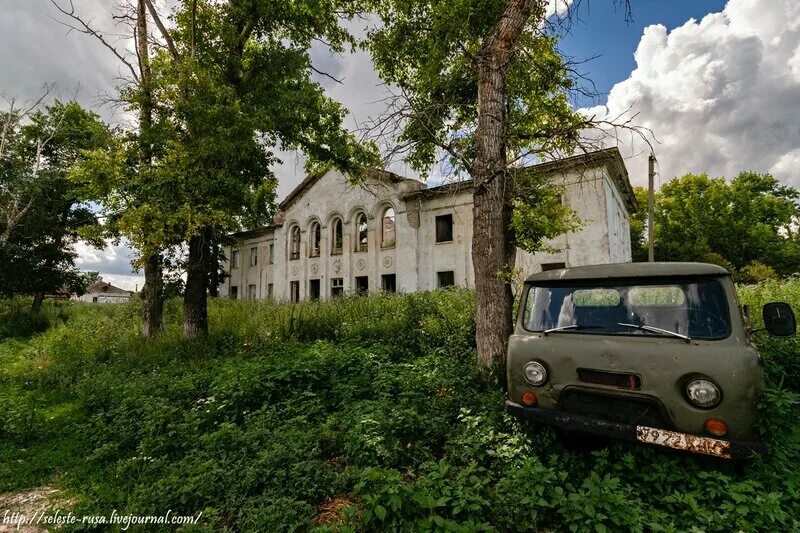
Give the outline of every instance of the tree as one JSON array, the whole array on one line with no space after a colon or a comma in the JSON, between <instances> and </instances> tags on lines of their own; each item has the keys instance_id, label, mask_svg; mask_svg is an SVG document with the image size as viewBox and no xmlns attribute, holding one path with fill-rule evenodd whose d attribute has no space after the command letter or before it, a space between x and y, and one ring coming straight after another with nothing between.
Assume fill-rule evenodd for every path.
<instances>
[{"instance_id":1,"label":"tree","mask_svg":"<svg viewBox=\"0 0 800 533\"><path fill-rule=\"evenodd\" d=\"M75 175L88 194L103 198L113 197L115 203L112 209L106 206L108 224L104 228L104 236L116 236L121 232L127 236L130 242L138 243L140 256L134 265L144 268L145 283L142 291L143 303L141 326L142 335L147 338L157 335L163 327L163 248L159 239L139 231L148 224L119 225L118 221L135 219L147 209L159 195L160 191L150 172L157 145L164 140L158 133L158 125L154 123L154 103L151 78L151 43L154 39L148 27L147 9L157 16L150 0L134 0L134 6L123 3L112 17L121 25L127 28L127 33L117 37L114 42L77 13L71 0L67 9L57 1L50 0L58 11L70 20L67 24L70 29L94 38L113 54L130 74L121 87L119 100L137 112L137 123L131 132L118 135L122 138L106 152L101 150L94 153L83 171L78 170ZM135 52L115 47L115 42L127 38ZM132 144L136 149L136 158L125 157ZM124 168L114 165L125 164Z\"/></svg>"},{"instance_id":2,"label":"tree","mask_svg":"<svg viewBox=\"0 0 800 533\"><path fill-rule=\"evenodd\" d=\"M373 161L372 152L359 145L342 127L345 109L325 96L322 87L311 79L315 71L310 58L311 41L317 39L338 50L351 39L340 23L348 1L274 3L262 1L215 2L198 0L182 2L175 13L173 28L167 28L152 8L151 14L167 46L155 56L152 66L154 100L158 102L157 112L164 118L167 141L153 165L157 182L166 187L158 209L151 210L152 224L161 229L165 245L179 239L188 243L183 324L185 335L192 337L207 332L207 300L211 278L216 271L214 245L226 233L240 228L244 220L269 209L253 209L255 201L273 202L276 181L271 168L277 161L274 152L277 147L302 149L311 165L328 163L348 173L357 173L362 165Z\"/></svg>"},{"instance_id":3,"label":"tree","mask_svg":"<svg viewBox=\"0 0 800 533\"><path fill-rule=\"evenodd\" d=\"M630 239L632 251L632 261L637 262L646 262L648 258L647 223L648 219L648 191L645 187L635 186L634 193L639 209L629 214Z\"/></svg>"},{"instance_id":4,"label":"tree","mask_svg":"<svg viewBox=\"0 0 800 533\"><path fill-rule=\"evenodd\" d=\"M79 189L69 178L69 170L83 158L85 151L108 145L110 134L98 116L81 108L77 103L56 101L43 109L31 113L23 123L6 112L6 120L13 120L16 125L6 128L4 148L0 163L0 207L5 215L0 226L4 237L0 245L0 264L4 265L0 291L6 294L34 294L34 311L40 306L45 294L79 283L80 273L74 268L74 246L85 227L97 225L96 215L82 200Z\"/></svg>"},{"instance_id":5,"label":"tree","mask_svg":"<svg viewBox=\"0 0 800 533\"><path fill-rule=\"evenodd\" d=\"M711 178L704 174L689 174L666 183L655 196L655 216L654 239L656 259L662 261L706 261L728 265L744 279L771 276L769 269L781 275L788 275L800 271L800 250L797 229L800 192L782 184L770 174L743 172L729 182L724 178ZM632 218L646 218L646 206ZM635 230L632 224L632 243Z\"/></svg>"},{"instance_id":6,"label":"tree","mask_svg":"<svg viewBox=\"0 0 800 533\"><path fill-rule=\"evenodd\" d=\"M546 2L535 0L443 0L435 2L420 0L375 1L371 5L382 24L371 32L367 43L380 76L398 90L387 114L377 121L373 130L383 130L392 125L402 129L395 153L404 154L412 166L425 174L440 164L457 175L467 174L473 182L474 207L472 257L474 266L477 310L476 341L479 361L484 365L503 364L507 341L512 328L512 293L508 274L513 270L517 246L541 245L550 232L567 230L575 224L568 211L551 209L553 194L525 194L514 168L575 149L581 141L580 132L596 123L572 110L566 94L574 87L569 66L558 53L555 39L546 33ZM537 221L545 223L519 236L515 231Z\"/></svg>"}]
</instances>

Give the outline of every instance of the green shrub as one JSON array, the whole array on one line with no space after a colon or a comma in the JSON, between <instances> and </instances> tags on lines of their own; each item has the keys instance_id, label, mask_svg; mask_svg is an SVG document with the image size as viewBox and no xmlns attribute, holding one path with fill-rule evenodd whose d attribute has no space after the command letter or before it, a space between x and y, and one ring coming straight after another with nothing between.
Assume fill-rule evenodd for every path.
<instances>
[{"instance_id":1,"label":"green shrub","mask_svg":"<svg viewBox=\"0 0 800 533\"><path fill-rule=\"evenodd\" d=\"M676 456L625 443L612 443L594 454L564 450L550 428L523 423L504 413L503 392L485 380L473 353L474 303L470 291L450 290L404 295L374 295L292 305L269 302L212 300L209 305L211 332L207 337L186 342L180 332L180 301L167 301L165 333L150 342L138 338L138 302L116 306L68 306L46 332L28 339L0 341L0 492L56 482L74 494L76 514L107 514L110 509L132 514L203 513L201 530L440 531L606 531L727 531L798 530L800 511L800 424L798 420L797 344L790 340L757 336L771 384L762 399L760 429L772 453L741 467L686 455ZM800 281L741 286L742 301L755 306L776 298L800 305Z\"/></svg>"}]
</instances>

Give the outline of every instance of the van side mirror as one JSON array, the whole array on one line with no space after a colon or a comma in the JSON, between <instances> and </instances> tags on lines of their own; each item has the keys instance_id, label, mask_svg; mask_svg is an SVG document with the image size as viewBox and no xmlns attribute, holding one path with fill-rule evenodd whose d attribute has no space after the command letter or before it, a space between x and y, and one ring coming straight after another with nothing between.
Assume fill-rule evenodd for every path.
<instances>
[{"instance_id":1,"label":"van side mirror","mask_svg":"<svg viewBox=\"0 0 800 533\"><path fill-rule=\"evenodd\" d=\"M763 320L765 328L769 334L779 337L787 337L796 334L796 322L794 314L791 308L787 303L781 302L772 302L764 305L762 312Z\"/></svg>"}]
</instances>

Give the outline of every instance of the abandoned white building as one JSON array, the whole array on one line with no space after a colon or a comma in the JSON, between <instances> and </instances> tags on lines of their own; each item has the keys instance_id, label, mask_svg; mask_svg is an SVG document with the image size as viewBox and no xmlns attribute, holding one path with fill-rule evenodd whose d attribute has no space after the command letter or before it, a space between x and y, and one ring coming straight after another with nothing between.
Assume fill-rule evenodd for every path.
<instances>
[{"instance_id":1,"label":"abandoned white building","mask_svg":"<svg viewBox=\"0 0 800 533\"><path fill-rule=\"evenodd\" d=\"M77 298L79 301L94 303L122 303L127 302L130 298L131 292L125 290L103 281L98 281L89 286L86 293Z\"/></svg>"},{"instance_id":2,"label":"abandoned white building","mask_svg":"<svg viewBox=\"0 0 800 533\"><path fill-rule=\"evenodd\" d=\"M471 181L429 188L419 180L407 179L385 171L372 170L362 185L352 187L341 173L331 170L305 178L281 203L272 226L234 234L237 244L226 251L228 277L220 288L220 295L235 298L270 298L296 301L308 298L328 298L350 291L418 291L453 285L471 287L475 283L471 256L473 207ZM579 231L560 236L551 243L558 253L517 253L517 266L526 274L559 267L631 261L628 214L636 209L636 202L623 159L616 147L537 165L533 168L564 188L562 200L574 210L585 224Z\"/></svg>"}]
</instances>

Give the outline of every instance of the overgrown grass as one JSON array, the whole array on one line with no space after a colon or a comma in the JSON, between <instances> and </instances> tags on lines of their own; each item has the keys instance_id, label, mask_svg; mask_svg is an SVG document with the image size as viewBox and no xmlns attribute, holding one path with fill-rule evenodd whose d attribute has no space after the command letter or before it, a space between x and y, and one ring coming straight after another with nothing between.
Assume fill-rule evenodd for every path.
<instances>
[{"instance_id":1,"label":"overgrown grass","mask_svg":"<svg viewBox=\"0 0 800 533\"><path fill-rule=\"evenodd\" d=\"M769 377L775 383L763 400L763 429L774 453L741 466L612 442L604 451L577 453L562 448L549 428L522 424L504 414L502 391L488 382L473 362L474 304L470 291L451 290L407 295L379 295L295 306L265 302L212 301L210 309L211 336L188 343L179 334L179 301L167 304L167 329L160 339L146 343L137 337L137 305L71 308L42 335L0 342L0 493L54 483L75 496L77 514L146 513L204 514L198 530L407 530L571 530L724 531L797 530L800 526L800 467L796 341L762 338ZM742 299L755 306L768 299L787 300L800 310L800 282L741 288Z\"/></svg>"}]
</instances>

